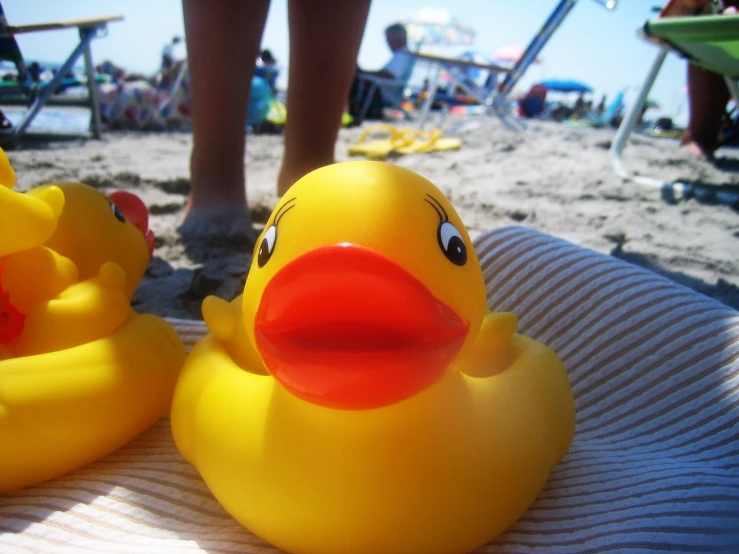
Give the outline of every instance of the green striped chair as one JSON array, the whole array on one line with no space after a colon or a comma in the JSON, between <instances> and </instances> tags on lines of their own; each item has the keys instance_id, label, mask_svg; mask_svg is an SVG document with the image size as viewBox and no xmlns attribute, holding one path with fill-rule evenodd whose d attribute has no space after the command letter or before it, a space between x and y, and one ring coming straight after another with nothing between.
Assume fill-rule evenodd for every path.
<instances>
[{"instance_id":1,"label":"green striped chair","mask_svg":"<svg viewBox=\"0 0 739 554\"><path fill-rule=\"evenodd\" d=\"M694 63L724 76L733 99L739 105L739 88L736 83L739 78L739 15L707 15L701 16L670 17L653 19L646 22L641 34L661 46L636 99L627 112L614 138L609 153L612 166L616 174L626 180L645 185L660 187L668 197L691 194L696 185L675 182L667 182L663 179L638 175L626 169L623 160L623 151L641 113L650 91L668 53L673 52ZM739 191L735 188L716 192L716 199L731 205L739 203Z\"/></svg>"}]
</instances>

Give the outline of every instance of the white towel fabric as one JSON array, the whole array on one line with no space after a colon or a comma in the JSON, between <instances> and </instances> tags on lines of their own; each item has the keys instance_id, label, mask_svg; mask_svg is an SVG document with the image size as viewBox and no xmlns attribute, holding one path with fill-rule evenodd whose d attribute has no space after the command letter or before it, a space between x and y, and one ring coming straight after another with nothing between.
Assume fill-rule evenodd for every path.
<instances>
[{"instance_id":1,"label":"white towel fabric","mask_svg":"<svg viewBox=\"0 0 739 554\"><path fill-rule=\"evenodd\" d=\"M475 242L485 274L490 308L496 311L513 311L520 316L520 332L550 345L563 360L571 378L577 407L577 429L573 446L563 462L556 467L535 503L510 530L478 552L594 553L607 552L739 552L739 314L728 307L642 269L530 229L509 226L486 233ZM184 552L237 553L280 552L239 525L218 505L194 469L176 452L167 420L162 420L121 450L96 463L45 484L0 497L0 553L45 552L179 553ZM173 321L189 347L206 331L201 322Z\"/></svg>"}]
</instances>

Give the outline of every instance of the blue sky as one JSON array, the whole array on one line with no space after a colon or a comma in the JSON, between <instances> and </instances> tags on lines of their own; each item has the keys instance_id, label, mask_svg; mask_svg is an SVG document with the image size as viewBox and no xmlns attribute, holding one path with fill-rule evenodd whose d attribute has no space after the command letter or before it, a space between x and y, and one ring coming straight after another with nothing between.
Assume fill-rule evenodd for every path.
<instances>
[{"instance_id":1,"label":"blue sky","mask_svg":"<svg viewBox=\"0 0 739 554\"><path fill-rule=\"evenodd\" d=\"M621 0L615 11L608 11L592 0L579 0L565 21L541 53L542 62L529 70L521 84L528 85L542 78L570 78L584 81L595 89L595 102L605 93L610 97L625 87L635 87L642 82L656 53L656 48L636 37L636 29L652 14L650 10L654 3L647 0ZM135 71L153 73L158 67L162 47L174 35L184 33L180 0L3 0L3 6L9 22L15 24L120 13L126 20L110 25L108 37L93 42L93 55L96 63L106 59ZM358 62L365 69L379 68L388 60L389 53L385 44L383 29L389 24L407 17L423 8L445 8L477 30L476 43L470 48L488 55L503 44L514 43L525 45L544 22L558 0L373 0ZM669 55L651 95L668 115L685 117L685 61ZM75 44L76 32L71 30L20 35L18 39L26 58L60 63ZM288 65L287 0L272 0L262 45L271 49L281 66ZM438 54L453 55L464 49L448 47L435 50ZM279 82L286 86L286 71Z\"/></svg>"}]
</instances>

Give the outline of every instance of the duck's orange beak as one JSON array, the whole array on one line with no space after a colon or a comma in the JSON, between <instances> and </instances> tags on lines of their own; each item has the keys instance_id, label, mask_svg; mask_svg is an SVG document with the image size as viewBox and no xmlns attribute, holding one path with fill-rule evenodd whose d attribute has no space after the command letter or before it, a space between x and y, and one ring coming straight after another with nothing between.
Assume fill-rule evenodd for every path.
<instances>
[{"instance_id":1,"label":"duck's orange beak","mask_svg":"<svg viewBox=\"0 0 739 554\"><path fill-rule=\"evenodd\" d=\"M150 258L153 253L155 242L155 238L154 234L148 227L149 223L148 218L148 211L145 204L139 197L132 193L125 191L116 191L108 195L109 199L118 207L135 227L142 233L149 252Z\"/></svg>"},{"instance_id":2,"label":"duck's orange beak","mask_svg":"<svg viewBox=\"0 0 739 554\"><path fill-rule=\"evenodd\" d=\"M328 407L346 409L371 409L393 404L420 392L436 381L456 356L470 328L453 310L433 296L421 282L395 262L367 248L346 244L320 247L290 262L273 277L264 291L255 320L255 335L258 348L271 374L290 392L308 401Z\"/></svg>"}]
</instances>

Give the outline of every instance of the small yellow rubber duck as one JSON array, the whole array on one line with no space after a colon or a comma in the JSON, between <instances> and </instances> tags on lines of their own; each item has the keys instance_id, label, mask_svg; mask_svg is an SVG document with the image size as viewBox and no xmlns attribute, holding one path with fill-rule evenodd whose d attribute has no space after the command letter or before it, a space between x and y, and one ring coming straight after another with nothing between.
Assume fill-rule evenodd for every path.
<instances>
[{"instance_id":1,"label":"small yellow rubber duck","mask_svg":"<svg viewBox=\"0 0 739 554\"><path fill-rule=\"evenodd\" d=\"M315 171L300 179L279 202L260 237L242 297L230 303L214 298L205 299L202 312L211 333L191 351L178 381L171 414L172 430L178 449L199 471L217 499L243 526L282 549L296 553L466 552L484 544L510 526L533 502L554 466L566 455L574 434L575 412L568 376L559 359L548 347L515 333L517 320L512 313L487 313L485 287L480 264L460 218L438 188L415 172L385 163L365 161L335 164Z\"/></svg>"},{"instance_id":2,"label":"small yellow rubber duck","mask_svg":"<svg viewBox=\"0 0 739 554\"><path fill-rule=\"evenodd\" d=\"M22 194L12 191L15 178L3 152L0 162L0 346L0 493L45 481L91 462L121 447L168 411L178 374L185 357L184 345L174 329L159 317L135 314L130 305L131 297L149 262L154 237L148 229L148 214L142 201L130 193L116 192L109 197L82 183L59 183Z\"/></svg>"}]
</instances>

